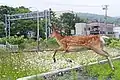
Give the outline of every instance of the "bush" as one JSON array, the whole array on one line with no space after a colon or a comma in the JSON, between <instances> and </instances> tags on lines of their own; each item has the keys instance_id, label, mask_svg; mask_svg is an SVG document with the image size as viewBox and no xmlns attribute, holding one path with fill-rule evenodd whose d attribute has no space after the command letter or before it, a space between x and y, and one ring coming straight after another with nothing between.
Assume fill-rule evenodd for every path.
<instances>
[{"instance_id":1,"label":"bush","mask_svg":"<svg viewBox=\"0 0 120 80\"><path fill-rule=\"evenodd\" d=\"M1 44L5 44L6 42L6 41L10 43L11 44L18 44L18 45L25 42L26 41L28 40L23 38L25 37L23 36L19 37L15 36L11 36L10 38L5 38L7 37L0 38L0 42Z\"/></svg>"},{"instance_id":2,"label":"bush","mask_svg":"<svg viewBox=\"0 0 120 80\"><path fill-rule=\"evenodd\" d=\"M0 38L0 44L6 44L6 41L11 44L14 45L18 45L20 49L24 49L28 43L29 44L32 44L33 47L34 43L32 43L36 41L32 39L23 38L25 37L23 36L19 36L21 37L16 36L12 36L9 38L5 38L7 37ZM30 46L31 45L29 45L29 46ZM27 47L28 47L28 46L27 45Z\"/></svg>"},{"instance_id":3,"label":"bush","mask_svg":"<svg viewBox=\"0 0 120 80\"><path fill-rule=\"evenodd\" d=\"M111 38L109 39L105 39L107 45L114 48L120 48L120 39L115 38Z\"/></svg>"},{"instance_id":4,"label":"bush","mask_svg":"<svg viewBox=\"0 0 120 80\"><path fill-rule=\"evenodd\" d=\"M50 38L47 40L47 44L57 44L57 42L55 38Z\"/></svg>"}]
</instances>

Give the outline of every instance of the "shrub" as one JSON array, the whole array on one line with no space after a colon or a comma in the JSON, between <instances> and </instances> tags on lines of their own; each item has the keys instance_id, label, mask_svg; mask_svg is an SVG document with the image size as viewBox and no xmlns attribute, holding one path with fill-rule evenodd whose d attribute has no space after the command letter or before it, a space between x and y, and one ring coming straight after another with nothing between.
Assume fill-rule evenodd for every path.
<instances>
[{"instance_id":1,"label":"shrub","mask_svg":"<svg viewBox=\"0 0 120 80\"><path fill-rule=\"evenodd\" d=\"M0 38L0 42L1 44L5 44L6 42L6 41L10 43L11 44L18 44L18 45L25 42L27 39L24 38L24 36L16 37L18 36L12 36L9 38L5 38L7 37Z\"/></svg>"},{"instance_id":2,"label":"shrub","mask_svg":"<svg viewBox=\"0 0 120 80\"><path fill-rule=\"evenodd\" d=\"M47 44L54 44L55 45L56 44L57 45L56 39L54 38L50 38L47 40Z\"/></svg>"},{"instance_id":3,"label":"shrub","mask_svg":"<svg viewBox=\"0 0 120 80\"><path fill-rule=\"evenodd\" d=\"M111 38L109 39L105 39L107 45L114 48L120 48L120 39L115 38Z\"/></svg>"}]
</instances>

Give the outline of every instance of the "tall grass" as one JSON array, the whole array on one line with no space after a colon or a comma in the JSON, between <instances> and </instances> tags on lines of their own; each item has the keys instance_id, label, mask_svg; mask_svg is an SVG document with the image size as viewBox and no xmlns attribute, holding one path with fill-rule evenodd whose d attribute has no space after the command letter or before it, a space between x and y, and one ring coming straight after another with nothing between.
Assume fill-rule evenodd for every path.
<instances>
[{"instance_id":1,"label":"tall grass","mask_svg":"<svg viewBox=\"0 0 120 80\"><path fill-rule=\"evenodd\" d=\"M53 51L45 52L41 52L37 53L35 52L29 53L20 51L17 53L11 53L8 51L4 49L0 49L0 80L16 80L18 78L27 76L32 75L39 74L45 72L47 72L53 70L69 67L77 66L81 64L85 64L86 63L95 61L99 58L100 60L104 58L100 56L91 51L83 50L78 52L74 52L66 53L65 54L62 52L57 52L56 56L57 62L55 63L53 63L52 57L54 52ZM58 45L55 39L49 39L47 40L41 40L40 43L40 48L45 49L50 49L48 48L55 49L59 46ZM33 40L25 40L25 42L22 42L20 45L20 46L22 49L26 49L30 50L34 48L36 48L37 42ZM66 61L68 58L72 60L72 63ZM76 79L76 75L72 78ZM109 51L110 54L113 51ZM92 77L92 73L90 73L91 75ZM75 73L74 71L73 74Z\"/></svg>"},{"instance_id":2,"label":"tall grass","mask_svg":"<svg viewBox=\"0 0 120 80\"><path fill-rule=\"evenodd\" d=\"M2 49L0 49L0 72L1 70L0 75L0 80L16 80L18 78L26 76L33 75L40 73L42 73L48 71L48 69L43 67L38 68L40 67L39 66L35 66L30 64L30 63L25 60L26 58L23 53L19 52L20 53L10 53Z\"/></svg>"},{"instance_id":3,"label":"tall grass","mask_svg":"<svg viewBox=\"0 0 120 80\"><path fill-rule=\"evenodd\" d=\"M119 74L120 76L120 71L119 73L120 69L120 66L119 68L120 64L120 60L115 60L117 61L113 61L113 65L115 66L115 71L112 71L108 64L107 63L103 64L98 64L86 67L85 67L84 71L85 70L88 75L88 76L93 77L97 77L98 79L99 80L119 80L120 78Z\"/></svg>"}]
</instances>

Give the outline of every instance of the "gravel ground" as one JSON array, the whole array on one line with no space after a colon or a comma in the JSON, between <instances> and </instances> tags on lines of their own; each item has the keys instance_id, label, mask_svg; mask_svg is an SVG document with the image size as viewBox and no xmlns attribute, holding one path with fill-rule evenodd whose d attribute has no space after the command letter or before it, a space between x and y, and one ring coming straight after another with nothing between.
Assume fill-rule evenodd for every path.
<instances>
[{"instance_id":1,"label":"gravel ground","mask_svg":"<svg viewBox=\"0 0 120 80\"><path fill-rule=\"evenodd\" d=\"M72 67L81 65L82 64L86 64L90 62L96 61L96 60L98 61L102 59L106 59L105 58L97 54L91 50L85 50L78 52L74 52L64 53L60 51L61 52L57 52L56 56L57 62L55 63L53 62L52 57L54 51L47 51L36 53L24 53L25 56L24 61L25 59L25 64L28 63L30 64L28 65L31 65L35 67L40 67L49 68L50 71L61 69L68 67ZM119 56L120 54L120 50L119 50L112 48L106 48L103 50L106 50L111 56L112 57ZM72 62L69 62L69 60L72 60Z\"/></svg>"},{"instance_id":2,"label":"gravel ground","mask_svg":"<svg viewBox=\"0 0 120 80\"><path fill-rule=\"evenodd\" d=\"M22 53L22 59L24 60L20 61L23 66L22 66L23 68L27 66L30 70L37 70L36 74L39 74L50 71L54 71L65 68L70 68L81 65L86 64L86 65L91 62L103 60L101 59L105 59L105 57L103 57L97 54L91 50L86 50L82 49L81 51L76 52L72 52L64 53L61 51L57 52L56 57L57 62L55 64L53 61L52 56L54 52L55 51L45 51L37 53L38 52L33 52L29 53L31 52L27 53L28 52ZM107 51L110 55L110 57L112 57L119 56L120 54L120 50L112 48L109 48L107 47L103 50ZM62 78L61 76L60 78L58 77L54 79L55 78L50 79L50 78L47 80L73 80L74 77L69 74L70 75L66 75ZM78 76L76 80L96 80L98 79L87 77L89 76L82 75L81 73L79 74L78 72ZM72 62L69 61L71 60ZM14 60L16 60L15 58Z\"/></svg>"}]
</instances>

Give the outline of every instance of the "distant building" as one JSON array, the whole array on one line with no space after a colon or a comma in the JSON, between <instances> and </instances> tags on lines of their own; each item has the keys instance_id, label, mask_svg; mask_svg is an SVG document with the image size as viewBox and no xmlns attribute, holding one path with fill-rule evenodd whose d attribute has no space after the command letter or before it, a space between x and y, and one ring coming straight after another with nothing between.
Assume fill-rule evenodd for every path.
<instances>
[{"instance_id":1,"label":"distant building","mask_svg":"<svg viewBox=\"0 0 120 80\"><path fill-rule=\"evenodd\" d=\"M76 23L75 26L76 35L86 35L85 27L86 29L86 23Z\"/></svg>"},{"instance_id":2,"label":"distant building","mask_svg":"<svg viewBox=\"0 0 120 80\"><path fill-rule=\"evenodd\" d=\"M113 32L114 34L113 29L115 26L114 24L107 24L107 25L106 27L105 23L93 22L89 23L76 23L75 25L76 31L76 35L83 35L96 34L102 34L110 36L113 36ZM83 24L84 24L84 25L83 26ZM77 26L77 27L76 28L76 26Z\"/></svg>"},{"instance_id":3,"label":"distant building","mask_svg":"<svg viewBox=\"0 0 120 80\"><path fill-rule=\"evenodd\" d=\"M114 35L114 37L119 38L120 38L120 27L116 26L118 27L114 27L113 29Z\"/></svg>"}]
</instances>

